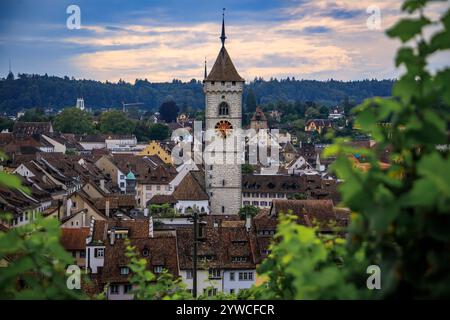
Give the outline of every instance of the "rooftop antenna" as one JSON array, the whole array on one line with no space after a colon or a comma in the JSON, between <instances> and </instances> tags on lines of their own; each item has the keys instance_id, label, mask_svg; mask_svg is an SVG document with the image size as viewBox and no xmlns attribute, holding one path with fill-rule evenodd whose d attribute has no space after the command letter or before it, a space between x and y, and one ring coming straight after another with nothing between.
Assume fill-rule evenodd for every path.
<instances>
[{"instance_id":1,"label":"rooftop antenna","mask_svg":"<svg viewBox=\"0 0 450 320\"><path fill-rule=\"evenodd\" d=\"M206 80L207 76L207 61L205 56L205 60L204 73L204 77Z\"/></svg>"},{"instance_id":2,"label":"rooftop antenna","mask_svg":"<svg viewBox=\"0 0 450 320\"><path fill-rule=\"evenodd\" d=\"M224 47L225 43L225 41L227 38L225 34L225 26L224 17L226 8L223 8L223 14L222 29L222 33L220 38L222 43L222 47Z\"/></svg>"}]
</instances>

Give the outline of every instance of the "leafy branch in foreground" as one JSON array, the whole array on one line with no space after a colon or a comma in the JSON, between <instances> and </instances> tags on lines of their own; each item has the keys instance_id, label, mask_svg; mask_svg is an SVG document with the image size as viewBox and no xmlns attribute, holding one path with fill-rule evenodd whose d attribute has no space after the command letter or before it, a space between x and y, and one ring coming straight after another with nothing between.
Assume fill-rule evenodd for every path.
<instances>
[{"instance_id":1,"label":"leafy branch in foreground","mask_svg":"<svg viewBox=\"0 0 450 320\"><path fill-rule=\"evenodd\" d=\"M346 139L337 139L335 145L327 150L327 155L339 155L333 169L344 182L340 190L345 204L353 210L354 216L350 229L349 254L356 252L364 245L368 263L381 266L383 281L382 297L417 298L450 297L450 195L450 162L448 150L449 141L450 69L446 68L433 74L427 68L427 61L430 55L450 48L450 9L437 21L433 21L424 15L430 0L408 0L403 3L403 11L416 14L416 18L404 18L387 32L390 37L400 39L404 46L397 52L396 65L406 67L406 72L395 85L392 99L375 98L366 101L355 109L356 124L376 141L376 148L372 150L362 150L371 169L365 173L355 168L348 157L354 150L348 146ZM390 165L387 169L380 166L379 159L387 150L390 154ZM428 41L424 35L424 29L431 26L439 29ZM388 126L379 125L388 122Z\"/></svg>"},{"instance_id":2,"label":"leafy branch in foreground","mask_svg":"<svg viewBox=\"0 0 450 320\"><path fill-rule=\"evenodd\" d=\"M64 249L59 242L60 236L60 228L58 220L51 218L45 219L38 215L36 219L25 225L0 232L0 261L3 265L0 269L0 299L80 299L85 297L79 290L71 290L67 288L66 267L73 263L73 259ZM4 172L0 172L0 184L5 187L18 190L25 193L29 193L28 189L21 185L19 178ZM10 213L0 212L0 221L7 221L11 219Z\"/></svg>"},{"instance_id":3,"label":"leafy branch in foreground","mask_svg":"<svg viewBox=\"0 0 450 320\"><path fill-rule=\"evenodd\" d=\"M252 298L295 299L366 298L450 298L450 193L449 129L450 125L450 68L445 68L433 74L427 68L427 61L431 55L450 48L450 9L434 22L424 15L430 0L406 0L403 5L403 11L417 16L401 20L386 33L391 37L400 39L404 45L397 53L396 66L405 66L406 72L397 82L393 90L393 97L389 99L376 98L368 100L354 110L356 125L376 142L374 149L357 149L350 147L350 138L336 138L333 145L325 151L325 156L337 156L332 168L343 182L340 186L343 204L352 210L352 217L346 241L329 239L321 235L316 235L315 230L294 224L287 216L281 218L276 237L278 242L271 246L272 253L259 269L262 276L267 278L266 284L252 288ZM366 286L366 268L372 264L379 265L381 272L381 290L369 291ZM364 155L368 170L362 170L351 159L354 154ZM428 40L424 35L424 29L432 25L436 31ZM381 165L380 158L389 154L390 165Z\"/></svg>"}]
</instances>

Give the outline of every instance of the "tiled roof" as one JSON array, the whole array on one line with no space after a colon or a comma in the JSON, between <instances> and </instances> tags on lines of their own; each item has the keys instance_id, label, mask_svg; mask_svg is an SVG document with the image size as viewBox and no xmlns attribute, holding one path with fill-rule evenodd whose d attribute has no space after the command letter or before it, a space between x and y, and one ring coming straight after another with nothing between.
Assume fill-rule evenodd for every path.
<instances>
[{"instance_id":1,"label":"tiled roof","mask_svg":"<svg viewBox=\"0 0 450 320\"><path fill-rule=\"evenodd\" d=\"M328 223L332 221L336 222L337 218L334 209L332 200L273 200L270 214L278 216L278 214L283 213L287 214L288 213L298 216L298 223L308 226L315 226L316 222L321 228L327 228Z\"/></svg>"},{"instance_id":2,"label":"tiled roof","mask_svg":"<svg viewBox=\"0 0 450 320\"><path fill-rule=\"evenodd\" d=\"M164 236L157 236L153 238L134 238L130 240L132 246L134 246L139 256L147 261L147 269L153 272L155 266L161 266L166 269L176 278L179 276L178 267L178 262L176 237L166 235ZM119 268L127 266L130 260L125 254L125 245L123 239L116 239L113 245L107 242L105 248L104 266L102 270L101 279L101 283L127 283L130 275L122 275ZM144 250L148 251L148 256L143 255Z\"/></svg>"},{"instance_id":3,"label":"tiled roof","mask_svg":"<svg viewBox=\"0 0 450 320\"><path fill-rule=\"evenodd\" d=\"M298 193L304 191L305 187L304 181L302 177L298 176L284 175L273 175L269 176L263 175L254 175L244 174L242 177L242 186L243 192L252 192L275 193L281 192L286 193Z\"/></svg>"},{"instance_id":4,"label":"tiled roof","mask_svg":"<svg viewBox=\"0 0 450 320\"><path fill-rule=\"evenodd\" d=\"M225 47L222 47L211 71L205 80L208 81L230 81L243 82L245 81L238 73Z\"/></svg>"},{"instance_id":5,"label":"tiled roof","mask_svg":"<svg viewBox=\"0 0 450 320\"><path fill-rule=\"evenodd\" d=\"M177 201L173 195L162 195L156 194L158 195L154 195L148 202L148 204L175 204Z\"/></svg>"},{"instance_id":6,"label":"tiled roof","mask_svg":"<svg viewBox=\"0 0 450 320\"><path fill-rule=\"evenodd\" d=\"M61 236L60 241L63 247L67 250L84 250L86 247L86 239L89 234L89 228L61 228Z\"/></svg>"},{"instance_id":7,"label":"tiled roof","mask_svg":"<svg viewBox=\"0 0 450 320\"><path fill-rule=\"evenodd\" d=\"M53 132L53 130L52 126L50 122L26 122L16 121L13 128L13 132L16 136L17 135L29 136L35 134L43 134Z\"/></svg>"},{"instance_id":8,"label":"tiled roof","mask_svg":"<svg viewBox=\"0 0 450 320\"><path fill-rule=\"evenodd\" d=\"M208 200L209 198L205 191L202 187L193 176L190 171L183 179L177 187L173 193L174 198L178 200Z\"/></svg>"},{"instance_id":9,"label":"tiled roof","mask_svg":"<svg viewBox=\"0 0 450 320\"><path fill-rule=\"evenodd\" d=\"M144 238L148 237L149 233L149 219L133 220L114 220L110 219L102 221L95 221L93 235L93 241L95 242L100 241L105 242L109 242L108 234L108 230L111 230L113 228L124 228L129 230L128 236L130 239L139 238Z\"/></svg>"},{"instance_id":10,"label":"tiled roof","mask_svg":"<svg viewBox=\"0 0 450 320\"><path fill-rule=\"evenodd\" d=\"M243 224L237 216L208 216L203 219L206 223L203 227L203 240L198 244L199 269L216 268L239 269L255 269L254 255L252 249L250 236L247 232ZM177 237L180 269L192 269L193 265L192 246L193 246L192 231L192 227L181 227L177 229ZM245 258L245 261L235 261L236 257Z\"/></svg>"}]
</instances>

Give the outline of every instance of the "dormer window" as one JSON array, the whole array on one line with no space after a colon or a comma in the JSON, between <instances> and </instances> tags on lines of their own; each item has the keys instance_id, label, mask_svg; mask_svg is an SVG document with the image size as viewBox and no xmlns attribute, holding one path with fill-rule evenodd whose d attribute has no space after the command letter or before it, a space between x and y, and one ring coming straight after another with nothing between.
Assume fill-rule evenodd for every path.
<instances>
[{"instance_id":1,"label":"dormer window","mask_svg":"<svg viewBox=\"0 0 450 320\"><path fill-rule=\"evenodd\" d=\"M121 267L120 270L120 274L123 275L128 275L129 273L129 268L127 267Z\"/></svg>"},{"instance_id":2,"label":"dormer window","mask_svg":"<svg viewBox=\"0 0 450 320\"><path fill-rule=\"evenodd\" d=\"M236 82L234 80L232 83L232 86L235 86L236 84Z\"/></svg>"},{"instance_id":3,"label":"dormer window","mask_svg":"<svg viewBox=\"0 0 450 320\"><path fill-rule=\"evenodd\" d=\"M225 81L223 81L222 80L221 85L225 85Z\"/></svg>"},{"instance_id":4,"label":"dormer window","mask_svg":"<svg viewBox=\"0 0 450 320\"><path fill-rule=\"evenodd\" d=\"M211 85L215 85L215 81L213 81L212 80Z\"/></svg>"}]
</instances>

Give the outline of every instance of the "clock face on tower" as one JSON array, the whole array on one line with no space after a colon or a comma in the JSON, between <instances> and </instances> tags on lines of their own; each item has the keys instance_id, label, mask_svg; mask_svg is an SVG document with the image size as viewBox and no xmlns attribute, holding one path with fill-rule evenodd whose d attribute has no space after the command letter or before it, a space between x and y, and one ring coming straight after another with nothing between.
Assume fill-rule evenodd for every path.
<instances>
[{"instance_id":1,"label":"clock face on tower","mask_svg":"<svg viewBox=\"0 0 450 320\"><path fill-rule=\"evenodd\" d=\"M228 121L224 120L220 120L215 126L216 133L223 138L225 138L230 135L233 129L233 128L232 124Z\"/></svg>"}]
</instances>

